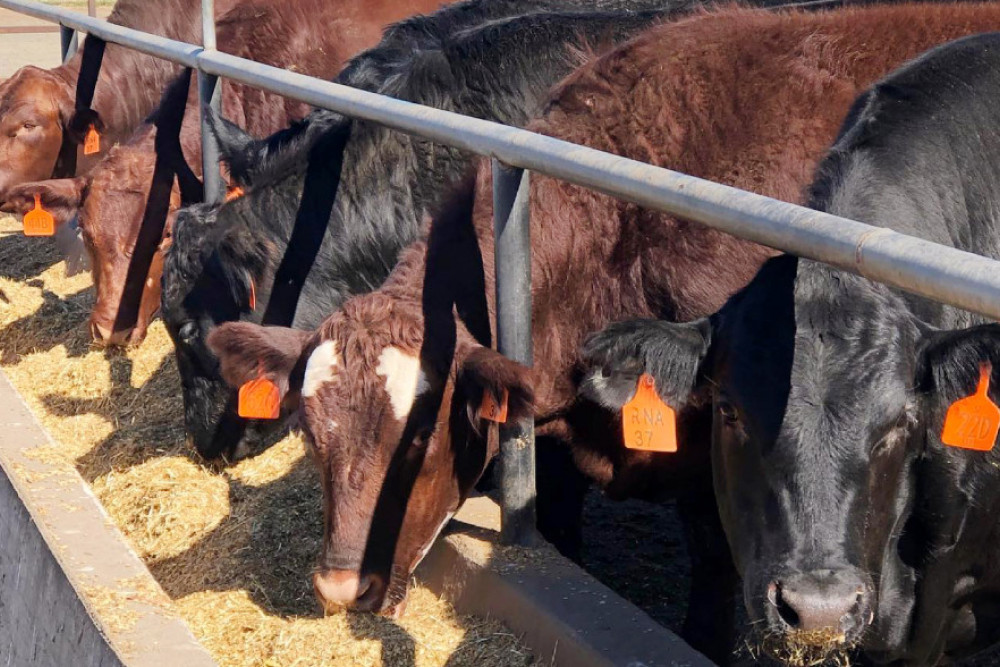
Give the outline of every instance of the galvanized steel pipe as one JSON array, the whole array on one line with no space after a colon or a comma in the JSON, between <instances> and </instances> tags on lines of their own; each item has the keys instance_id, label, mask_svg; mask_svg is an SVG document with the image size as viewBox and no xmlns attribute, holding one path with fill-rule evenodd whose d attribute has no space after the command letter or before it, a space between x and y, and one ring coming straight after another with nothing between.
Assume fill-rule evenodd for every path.
<instances>
[{"instance_id":1,"label":"galvanized steel pipe","mask_svg":"<svg viewBox=\"0 0 1000 667\"><path fill-rule=\"evenodd\" d=\"M144 33L29 0L0 0L0 6L80 30L146 53L345 114L380 123L405 132L502 160L509 165L530 169L655 209L705 224L749 240L840 267L932 299L1000 319L1000 263L976 255L892 232L860 223L518 129L400 101Z\"/></svg>"}]
</instances>

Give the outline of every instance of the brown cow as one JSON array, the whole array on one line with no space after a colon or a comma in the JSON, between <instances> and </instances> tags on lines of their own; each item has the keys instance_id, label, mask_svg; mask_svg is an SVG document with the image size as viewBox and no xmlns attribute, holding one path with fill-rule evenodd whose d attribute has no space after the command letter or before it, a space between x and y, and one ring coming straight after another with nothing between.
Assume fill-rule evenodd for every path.
<instances>
[{"instance_id":1,"label":"brown cow","mask_svg":"<svg viewBox=\"0 0 1000 667\"><path fill-rule=\"evenodd\" d=\"M151 185L155 162L154 142L156 130L151 118L123 144L111 148L104 160L86 176L24 184L9 190L3 209L23 213L33 208L36 193L61 225L80 212L79 219L97 294L89 325L96 343L113 345L137 344L143 340L150 320L159 307L163 253L157 251L145 283L136 326L122 330L115 327L129 266ZM379 41L383 26L417 12L437 9L449 0L421 0L409 3L387 2L367 3L362 12L355 2L258 0L239 4L217 22L218 48L230 54L312 76L332 79L351 56ZM307 115L309 105L227 80L223 86L223 114L254 135L268 135ZM181 132L183 156L196 175L201 176L201 150L198 95L192 85ZM164 107L177 106L177 100L165 98L156 114L177 112ZM171 219L182 201L175 187L170 207Z\"/></svg>"},{"instance_id":2,"label":"brown cow","mask_svg":"<svg viewBox=\"0 0 1000 667\"><path fill-rule=\"evenodd\" d=\"M74 176L58 164L60 152L65 142L75 145L82 142L87 123L75 118L76 87L83 56L82 48L68 63L50 70L30 66L22 68L0 85L0 204L8 189L21 183L60 176ZM85 173L94 166L108 148L129 136L155 107L165 86L178 74L179 68L173 63L108 43L91 107L94 113L86 113L87 121L94 120L102 127L101 153L80 157L76 173ZM151 3L138 0L120 0L107 19L112 23L186 42L201 43L200 0L165 0ZM228 11L239 0L219 0L215 7L218 16Z\"/></svg>"},{"instance_id":3,"label":"brown cow","mask_svg":"<svg viewBox=\"0 0 1000 667\"><path fill-rule=\"evenodd\" d=\"M672 456L623 449L619 418L577 398L579 347L585 335L617 319L643 317L689 320L715 311L729 295L748 281L772 250L544 176L531 179L534 369L526 369L489 349L494 311L493 225L489 169L480 169L473 194L463 191L434 221L427 244L411 245L381 290L351 300L313 333L233 323L221 327L208 339L228 382L237 387L263 373L285 392L301 392L302 420L323 479L326 536L314 587L323 604L391 612L405 597L407 579L449 515L457 509L497 449L487 424L477 414L484 391L507 397L512 418L533 410L538 432L567 442L579 467L614 497L676 495L688 530L694 570L686 635L699 648L723 662L729 653L720 635L729 616L735 577L714 504L707 447L684 447ZM659 27L577 71L555 92L546 115L532 126L538 132L794 202L802 200L803 190L857 94L888 71L934 45L968 34L1000 28L1000 6L981 4L879 6L813 13L729 9ZM692 412L680 415L684 442L708 442L705 420Z\"/></svg>"}]
</instances>

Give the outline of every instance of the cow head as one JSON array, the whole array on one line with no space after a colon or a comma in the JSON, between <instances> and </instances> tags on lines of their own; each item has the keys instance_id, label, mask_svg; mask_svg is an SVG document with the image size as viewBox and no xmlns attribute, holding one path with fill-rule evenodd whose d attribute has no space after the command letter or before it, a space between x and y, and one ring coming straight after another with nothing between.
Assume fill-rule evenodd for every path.
<instances>
[{"instance_id":1,"label":"cow head","mask_svg":"<svg viewBox=\"0 0 1000 667\"><path fill-rule=\"evenodd\" d=\"M70 233L60 247L69 264L78 256L85 256L89 261L96 292L96 300L89 324L94 341L101 345L141 344L160 304L160 282L163 264L163 248L169 244L169 234L165 234L163 241L157 250L145 281L136 325L123 328L115 325L124 295L126 279L149 196L155 158L148 145L116 145L87 176L70 179L56 179L20 185L9 189L2 210L23 214L34 208L34 199L37 194L44 208L54 215L60 234L74 220L79 233ZM167 229L172 226L172 219L181 204L180 192L175 188L171 191Z\"/></svg>"},{"instance_id":2,"label":"cow head","mask_svg":"<svg viewBox=\"0 0 1000 667\"><path fill-rule=\"evenodd\" d=\"M752 620L762 632L764 647L791 661L821 660L873 637L881 649L904 641L912 600L913 572L903 560L900 538L910 513L917 401L913 388L921 329L891 290L790 256L768 261L751 284L709 319L684 324L650 321L617 324L589 339L585 353L594 367L585 382L584 393L615 409L629 399L639 373L651 372L663 399L677 408L699 404L713 409L713 471L720 512L738 569L743 574L745 603Z\"/></svg>"},{"instance_id":3,"label":"cow head","mask_svg":"<svg viewBox=\"0 0 1000 667\"><path fill-rule=\"evenodd\" d=\"M495 435L477 413L485 391L508 396L508 419L518 419L530 413L533 399L527 369L476 343L461 330L456 337L425 337L422 314L377 293L350 301L313 336L283 329L237 323L221 326L208 339L221 362L223 376L235 386L264 373L292 392L301 391L300 418L321 476L324 496L325 538L314 586L325 608L342 607L393 614L401 611L409 577L451 515L457 510L497 450Z\"/></svg>"},{"instance_id":4,"label":"cow head","mask_svg":"<svg viewBox=\"0 0 1000 667\"><path fill-rule=\"evenodd\" d=\"M90 109L75 111L73 87L65 80L48 71L36 67L28 66L18 71L10 78L0 84L0 203L5 202L7 189L22 183L52 178L64 143L80 144L91 123L99 130L104 129L100 117Z\"/></svg>"}]
</instances>

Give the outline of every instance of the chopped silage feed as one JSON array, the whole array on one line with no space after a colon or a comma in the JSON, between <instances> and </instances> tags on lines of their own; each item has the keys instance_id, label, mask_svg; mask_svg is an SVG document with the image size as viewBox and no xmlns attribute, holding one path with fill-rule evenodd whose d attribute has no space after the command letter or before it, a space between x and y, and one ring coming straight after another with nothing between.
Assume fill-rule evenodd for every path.
<instances>
[{"instance_id":1,"label":"chopped silage feed","mask_svg":"<svg viewBox=\"0 0 1000 667\"><path fill-rule=\"evenodd\" d=\"M341 613L324 618L314 598L310 578L322 534L320 492L316 476L299 437L292 435L260 454L230 466L204 464L185 443L179 385L170 342L162 323L155 322L142 346L125 351L105 351L92 346L85 326L94 297L89 274L68 278L51 241L25 238L16 218L0 218L0 366L58 445L32 453L38 457L75 466L170 599L162 602L178 613L221 665L279 667L312 665L414 667L438 666L517 667L538 664L518 638L498 622L460 615L427 589L415 584L405 615L398 622L370 615ZM89 591L96 608L106 607L113 622L128 625L133 619L113 617L117 596L104 591ZM147 601L162 599L159 591L136 591Z\"/></svg>"}]
</instances>

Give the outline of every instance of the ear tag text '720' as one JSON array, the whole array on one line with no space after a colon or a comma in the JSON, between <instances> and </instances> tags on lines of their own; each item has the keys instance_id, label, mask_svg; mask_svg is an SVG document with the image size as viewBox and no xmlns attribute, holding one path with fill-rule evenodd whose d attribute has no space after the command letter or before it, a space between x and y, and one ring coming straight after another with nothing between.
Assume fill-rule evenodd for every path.
<instances>
[{"instance_id":1,"label":"ear tag text '720'","mask_svg":"<svg viewBox=\"0 0 1000 667\"><path fill-rule=\"evenodd\" d=\"M945 445L980 451L989 451L993 449L1000 426L1000 408L989 399L988 393L992 368L991 364L985 363L980 366L980 377L976 392L972 395L956 401L948 408L941 437Z\"/></svg>"},{"instance_id":2,"label":"ear tag text '720'","mask_svg":"<svg viewBox=\"0 0 1000 667\"><path fill-rule=\"evenodd\" d=\"M100 134L92 123L89 127L84 139L84 144L83 153L88 156L100 152Z\"/></svg>"},{"instance_id":3,"label":"ear tag text '720'","mask_svg":"<svg viewBox=\"0 0 1000 667\"><path fill-rule=\"evenodd\" d=\"M661 400L655 390L655 382L652 376L644 373L640 376L635 395L622 409L622 422L625 447L631 449L671 453L678 451L676 431L676 413L672 408Z\"/></svg>"},{"instance_id":4,"label":"ear tag text '720'","mask_svg":"<svg viewBox=\"0 0 1000 667\"><path fill-rule=\"evenodd\" d=\"M45 210L41 202L41 195L36 193L34 196L34 208L26 213L23 218L23 228L25 236L53 236L55 232L55 223L53 215Z\"/></svg>"},{"instance_id":5,"label":"ear tag text '720'","mask_svg":"<svg viewBox=\"0 0 1000 667\"><path fill-rule=\"evenodd\" d=\"M507 418L509 393L507 389L503 389L503 394L501 402L497 403L491 391L484 389L482 400L479 411L479 415L481 418L501 424L506 422Z\"/></svg>"},{"instance_id":6,"label":"ear tag text '720'","mask_svg":"<svg viewBox=\"0 0 1000 667\"><path fill-rule=\"evenodd\" d=\"M272 420L279 418L281 398L279 389L272 381L262 376L244 383L240 388L238 395L238 415L243 418Z\"/></svg>"}]
</instances>

